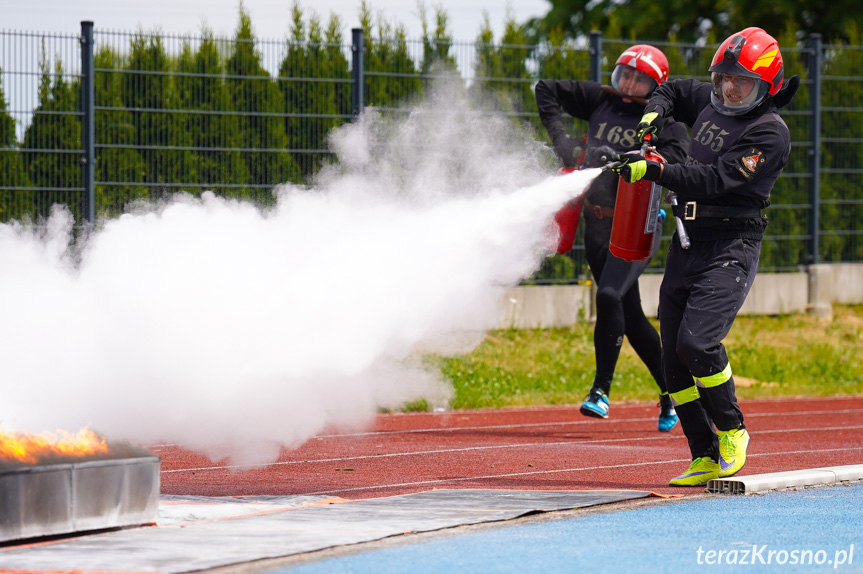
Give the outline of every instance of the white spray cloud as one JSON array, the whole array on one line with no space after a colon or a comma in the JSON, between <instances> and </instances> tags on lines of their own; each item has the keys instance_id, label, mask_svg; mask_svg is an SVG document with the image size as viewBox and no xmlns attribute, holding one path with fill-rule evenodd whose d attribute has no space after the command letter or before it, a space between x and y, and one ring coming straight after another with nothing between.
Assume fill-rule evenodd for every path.
<instances>
[{"instance_id":1,"label":"white spray cloud","mask_svg":"<svg viewBox=\"0 0 863 574\"><path fill-rule=\"evenodd\" d=\"M74 263L68 250L72 217L58 208L40 233L16 224L0 226L0 361L4 381L0 407L0 422L6 430L37 432L88 425L108 437L146 445L167 440L239 464L259 464L275 460L281 447L296 447L328 425L355 427L369 421L379 407L394 407L421 397L443 405L451 390L419 361L418 351L448 348L453 341L479 343L479 334L499 323L503 291L534 272L556 241L548 230L554 212L595 178L596 169L556 178L547 150L501 115L475 113L463 92L442 90L416 105L406 119L388 120L371 110L357 122L334 131L330 141L341 162L323 171L314 185L279 189L277 207L267 210L205 194L199 199L181 195L165 205L144 207L104 224L89 237Z\"/></svg>"}]
</instances>

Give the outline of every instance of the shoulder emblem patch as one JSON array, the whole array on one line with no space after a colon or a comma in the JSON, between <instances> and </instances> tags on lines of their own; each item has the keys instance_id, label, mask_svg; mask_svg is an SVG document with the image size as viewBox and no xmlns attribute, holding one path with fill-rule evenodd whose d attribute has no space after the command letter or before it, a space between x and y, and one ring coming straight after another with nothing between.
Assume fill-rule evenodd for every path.
<instances>
[{"instance_id":1,"label":"shoulder emblem patch","mask_svg":"<svg viewBox=\"0 0 863 574\"><path fill-rule=\"evenodd\" d=\"M762 151L752 148L749 153L741 158L741 162L743 166L749 173L754 174L756 171L759 165L763 164L765 161Z\"/></svg>"}]
</instances>

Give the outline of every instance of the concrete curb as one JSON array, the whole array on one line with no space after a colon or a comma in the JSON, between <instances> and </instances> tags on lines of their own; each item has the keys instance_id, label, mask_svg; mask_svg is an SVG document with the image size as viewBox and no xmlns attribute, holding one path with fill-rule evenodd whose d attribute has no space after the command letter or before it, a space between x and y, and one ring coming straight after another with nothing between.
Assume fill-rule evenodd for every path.
<instances>
[{"instance_id":1,"label":"concrete curb","mask_svg":"<svg viewBox=\"0 0 863 574\"><path fill-rule=\"evenodd\" d=\"M838 482L858 480L863 479L863 464L819 468L745 476L714 479L707 482L706 488L707 492L725 494L748 494L786 488L801 487L833 484Z\"/></svg>"}]
</instances>

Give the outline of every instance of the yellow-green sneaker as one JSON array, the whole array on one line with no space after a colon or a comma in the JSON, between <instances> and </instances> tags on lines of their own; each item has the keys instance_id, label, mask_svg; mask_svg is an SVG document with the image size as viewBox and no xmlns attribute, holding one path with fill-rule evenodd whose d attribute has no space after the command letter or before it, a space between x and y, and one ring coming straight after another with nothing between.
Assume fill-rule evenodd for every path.
<instances>
[{"instance_id":1,"label":"yellow-green sneaker","mask_svg":"<svg viewBox=\"0 0 863 574\"><path fill-rule=\"evenodd\" d=\"M742 469L746 461L746 453L749 442L749 433L744 429L737 429L729 431L716 431L719 438L719 449L720 477L728 477L734 475Z\"/></svg>"},{"instance_id":2,"label":"yellow-green sneaker","mask_svg":"<svg viewBox=\"0 0 863 574\"><path fill-rule=\"evenodd\" d=\"M706 457L700 457L693 460L686 471L682 474L670 480L669 485L674 486L700 486L706 484L709 480L719 478L720 474L720 467L719 463L715 462L710 458Z\"/></svg>"}]
</instances>

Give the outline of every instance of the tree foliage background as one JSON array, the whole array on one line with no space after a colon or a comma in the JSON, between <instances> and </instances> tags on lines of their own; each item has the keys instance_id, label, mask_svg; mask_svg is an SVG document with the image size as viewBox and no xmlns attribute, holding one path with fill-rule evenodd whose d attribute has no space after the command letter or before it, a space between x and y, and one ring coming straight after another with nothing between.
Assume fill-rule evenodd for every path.
<instances>
[{"instance_id":1,"label":"tree foliage background","mask_svg":"<svg viewBox=\"0 0 863 574\"><path fill-rule=\"evenodd\" d=\"M735 32L751 26L760 27L777 35L783 30L792 30L796 39L800 40L814 33L821 34L826 43L850 42L849 24L863 25L863 13L857 0L837 0L830 2L818 2L811 0L774 0L770 2L753 2L745 0L691 0L666 2L637 0L548 0L552 7L544 17L531 20L526 25L531 42L536 43L548 38L558 30L574 38L584 37L594 30L605 30L616 23L623 38L656 41L674 39L685 42L702 43L712 38L723 39Z\"/></svg>"}]
</instances>

